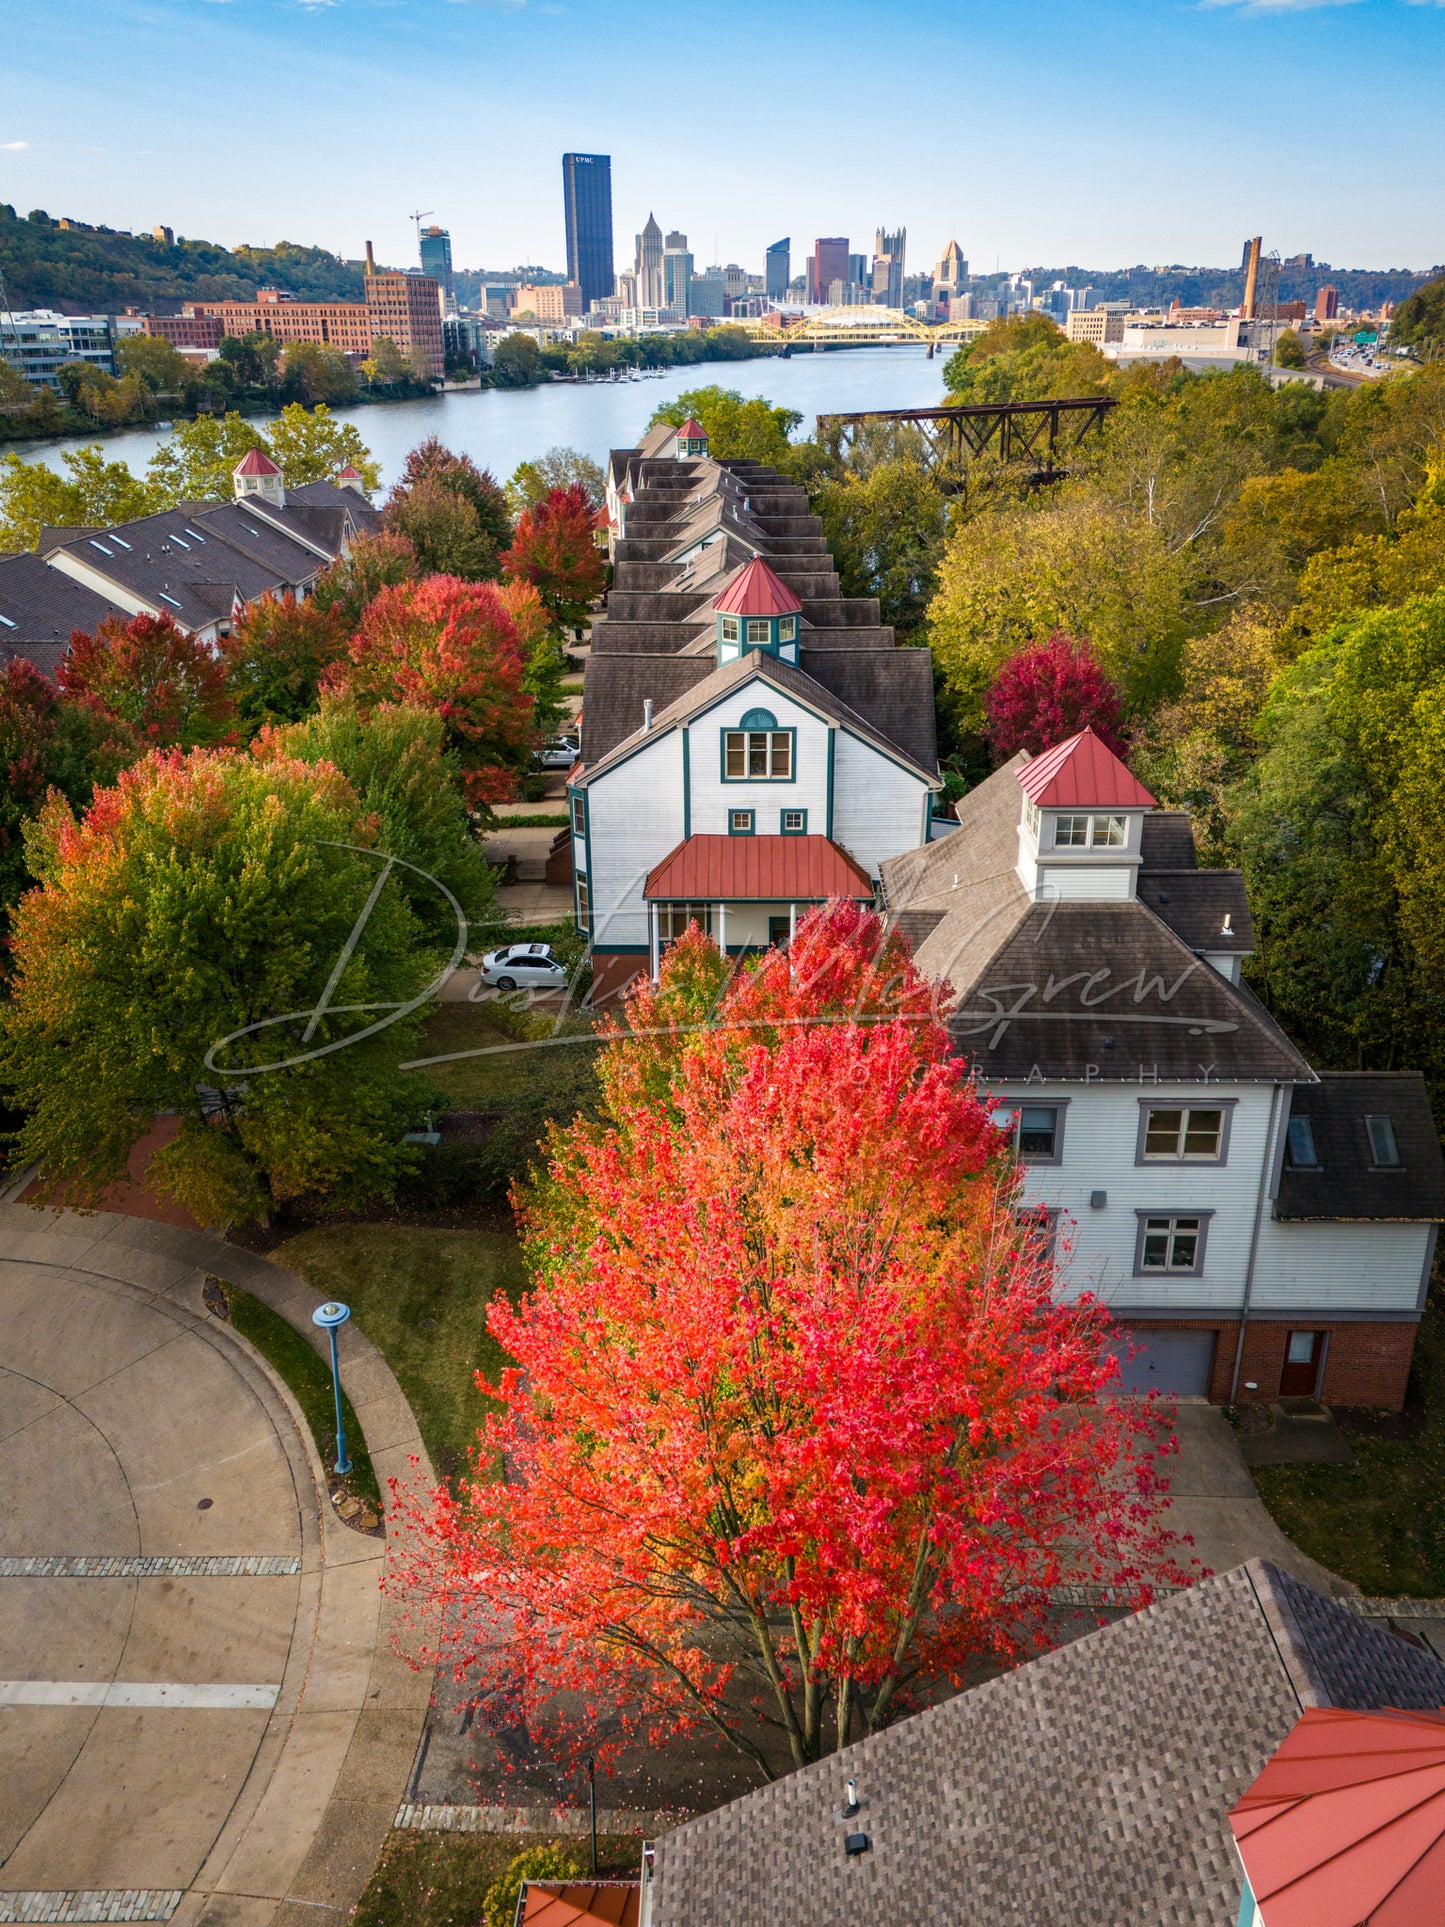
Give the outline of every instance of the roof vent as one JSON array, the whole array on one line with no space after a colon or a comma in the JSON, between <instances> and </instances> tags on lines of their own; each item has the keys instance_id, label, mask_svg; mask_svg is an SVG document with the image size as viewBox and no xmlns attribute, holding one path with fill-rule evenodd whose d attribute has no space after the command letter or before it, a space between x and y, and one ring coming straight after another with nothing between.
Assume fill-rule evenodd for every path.
<instances>
[{"instance_id":1,"label":"roof vent","mask_svg":"<svg viewBox=\"0 0 1445 1927\"><path fill-rule=\"evenodd\" d=\"M1226 911L1223 921L1220 934L1227 937L1235 934L1232 927L1232 913Z\"/></svg>"},{"instance_id":2,"label":"roof vent","mask_svg":"<svg viewBox=\"0 0 1445 1927\"><path fill-rule=\"evenodd\" d=\"M653 701L650 697L643 702L643 731L650 731L653 726Z\"/></svg>"},{"instance_id":3,"label":"roof vent","mask_svg":"<svg viewBox=\"0 0 1445 1927\"><path fill-rule=\"evenodd\" d=\"M869 1852L871 1847L871 1838L866 1832L854 1832L845 1836L845 1853L849 1856L856 1856Z\"/></svg>"}]
</instances>

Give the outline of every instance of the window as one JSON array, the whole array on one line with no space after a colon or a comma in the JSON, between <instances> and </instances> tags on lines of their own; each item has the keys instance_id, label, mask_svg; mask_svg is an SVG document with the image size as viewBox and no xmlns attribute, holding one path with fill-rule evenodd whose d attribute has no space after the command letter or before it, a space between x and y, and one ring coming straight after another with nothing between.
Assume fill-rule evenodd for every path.
<instances>
[{"instance_id":1,"label":"window","mask_svg":"<svg viewBox=\"0 0 1445 1927\"><path fill-rule=\"evenodd\" d=\"M1127 819L1121 816L1096 816L1077 814L1059 815L1055 821L1054 848L1123 847L1127 844Z\"/></svg>"},{"instance_id":2,"label":"window","mask_svg":"<svg viewBox=\"0 0 1445 1927\"><path fill-rule=\"evenodd\" d=\"M1037 840L1039 834L1040 824L1040 811L1038 806L1030 800L1026 800L1024 811L1024 824Z\"/></svg>"},{"instance_id":3,"label":"window","mask_svg":"<svg viewBox=\"0 0 1445 1927\"><path fill-rule=\"evenodd\" d=\"M1159 1107L1150 1105L1143 1108L1140 1153L1135 1162L1225 1162L1228 1107Z\"/></svg>"},{"instance_id":4,"label":"window","mask_svg":"<svg viewBox=\"0 0 1445 1927\"><path fill-rule=\"evenodd\" d=\"M1135 1274L1199 1275L1202 1270L1205 1236L1205 1215L1178 1216L1170 1215L1151 1216L1140 1213Z\"/></svg>"},{"instance_id":5,"label":"window","mask_svg":"<svg viewBox=\"0 0 1445 1927\"><path fill-rule=\"evenodd\" d=\"M797 618L793 616L786 616L780 619L779 628L779 641L784 642L795 640L797 633Z\"/></svg>"},{"instance_id":6,"label":"window","mask_svg":"<svg viewBox=\"0 0 1445 1927\"><path fill-rule=\"evenodd\" d=\"M1401 1159L1391 1117L1371 1114L1365 1120L1370 1146L1373 1166L1377 1169L1392 1169L1401 1167Z\"/></svg>"},{"instance_id":7,"label":"window","mask_svg":"<svg viewBox=\"0 0 1445 1927\"><path fill-rule=\"evenodd\" d=\"M587 827L586 808L586 801L583 795L575 795L572 800L572 829L574 836L580 838L585 836Z\"/></svg>"},{"instance_id":8,"label":"window","mask_svg":"<svg viewBox=\"0 0 1445 1927\"><path fill-rule=\"evenodd\" d=\"M721 620L721 628L720 632L722 640L736 643L739 639L739 622L736 617L724 616Z\"/></svg>"},{"instance_id":9,"label":"window","mask_svg":"<svg viewBox=\"0 0 1445 1927\"><path fill-rule=\"evenodd\" d=\"M1054 1106L1025 1106L1020 1109L1016 1148L1021 1158L1054 1159L1059 1136L1059 1111Z\"/></svg>"},{"instance_id":10,"label":"window","mask_svg":"<svg viewBox=\"0 0 1445 1927\"><path fill-rule=\"evenodd\" d=\"M1289 1165L1295 1169L1319 1169L1320 1163L1316 1150L1311 1119L1301 1116L1294 1116L1289 1119L1287 1127L1287 1157Z\"/></svg>"},{"instance_id":11,"label":"window","mask_svg":"<svg viewBox=\"0 0 1445 1927\"><path fill-rule=\"evenodd\" d=\"M780 812L780 833L786 835L802 835L807 833L808 813L806 809L785 809Z\"/></svg>"},{"instance_id":12,"label":"window","mask_svg":"<svg viewBox=\"0 0 1445 1927\"><path fill-rule=\"evenodd\" d=\"M589 882L586 874L575 874L576 905L578 921L585 924L588 920L590 908L590 897Z\"/></svg>"},{"instance_id":13,"label":"window","mask_svg":"<svg viewBox=\"0 0 1445 1927\"><path fill-rule=\"evenodd\" d=\"M755 831L755 812L750 809L729 810L728 823L729 834L735 836L752 836Z\"/></svg>"},{"instance_id":14,"label":"window","mask_svg":"<svg viewBox=\"0 0 1445 1927\"><path fill-rule=\"evenodd\" d=\"M659 941L665 944L683 936L691 923L696 923L704 934L711 934L713 905L706 903L678 903L661 903L657 907Z\"/></svg>"},{"instance_id":15,"label":"window","mask_svg":"<svg viewBox=\"0 0 1445 1927\"><path fill-rule=\"evenodd\" d=\"M747 620L747 640L750 645L767 645L771 640L771 622L766 618Z\"/></svg>"},{"instance_id":16,"label":"window","mask_svg":"<svg viewBox=\"0 0 1445 1927\"><path fill-rule=\"evenodd\" d=\"M1020 1227L1030 1233L1034 1257L1045 1262L1051 1262L1055 1259L1061 1213L1056 1208L1027 1206L1018 1211L1016 1220Z\"/></svg>"},{"instance_id":17,"label":"window","mask_svg":"<svg viewBox=\"0 0 1445 1927\"><path fill-rule=\"evenodd\" d=\"M724 732L724 780L791 780L793 773L793 732L789 730L738 730Z\"/></svg>"}]
</instances>

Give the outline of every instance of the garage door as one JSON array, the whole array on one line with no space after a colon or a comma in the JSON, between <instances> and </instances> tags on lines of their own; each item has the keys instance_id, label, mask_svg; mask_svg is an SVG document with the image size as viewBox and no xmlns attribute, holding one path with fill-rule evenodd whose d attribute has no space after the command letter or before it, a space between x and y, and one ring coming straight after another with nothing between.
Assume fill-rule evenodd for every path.
<instances>
[{"instance_id":1,"label":"garage door","mask_svg":"<svg viewBox=\"0 0 1445 1927\"><path fill-rule=\"evenodd\" d=\"M1170 1394L1203 1396L1207 1395L1216 1334L1208 1331L1141 1331L1130 1334L1129 1341L1116 1348L1121 1363L1121 1378L1114 1390L1125 1395L1141 1395L1153 1391ZM1135 1348L1132 1358L1124 1356L1131 1346Z\"/></svg>"}]
</instances>

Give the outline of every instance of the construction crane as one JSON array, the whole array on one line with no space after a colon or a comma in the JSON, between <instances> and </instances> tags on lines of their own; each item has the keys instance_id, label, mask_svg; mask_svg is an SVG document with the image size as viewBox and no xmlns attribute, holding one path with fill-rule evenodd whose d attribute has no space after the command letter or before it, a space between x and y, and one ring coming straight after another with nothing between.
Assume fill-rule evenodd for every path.
<instances>
[{"instance_id":1,"label":"construction crane","mask_svg":"<svg viewBox=\"0 0 1445 1927\"><path fill-rule=\"evenodd\" d=\"M417 239L417 257L420 262L420 244L421 222L432 214L435 210L419 210L413 212L408 218L412 219L416 229Z\"/></svg>"}]
</instances>

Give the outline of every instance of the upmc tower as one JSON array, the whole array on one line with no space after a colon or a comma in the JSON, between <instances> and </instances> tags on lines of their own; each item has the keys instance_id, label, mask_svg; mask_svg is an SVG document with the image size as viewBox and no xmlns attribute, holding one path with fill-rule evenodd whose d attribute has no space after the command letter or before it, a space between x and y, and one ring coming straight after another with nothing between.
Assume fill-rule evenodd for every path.
<instances>
[{"instance_id":1,"label":"upmc tower","mask_svg":"<svg viewBox=\"0 0 1445 1927\"><path fill-rule=\"evenodd\" d=\"M613 295L615 283L615 268L613 251L610 164L609 155L571 153L563 155L564 196L568 279L580 286L584 310L597 300Z\"/></svg>"}]
</instances>

